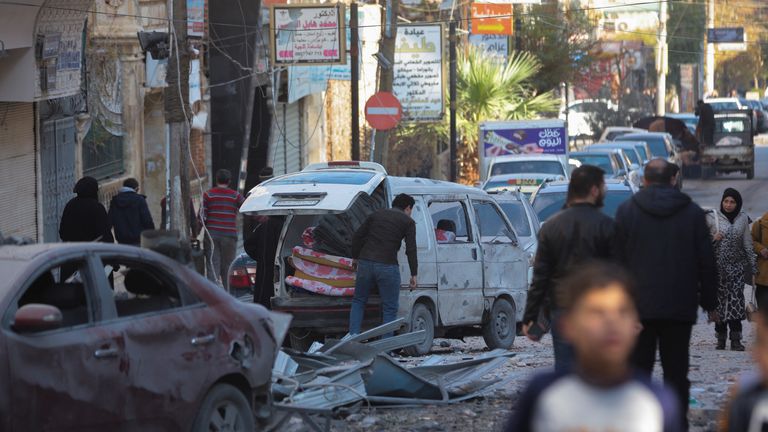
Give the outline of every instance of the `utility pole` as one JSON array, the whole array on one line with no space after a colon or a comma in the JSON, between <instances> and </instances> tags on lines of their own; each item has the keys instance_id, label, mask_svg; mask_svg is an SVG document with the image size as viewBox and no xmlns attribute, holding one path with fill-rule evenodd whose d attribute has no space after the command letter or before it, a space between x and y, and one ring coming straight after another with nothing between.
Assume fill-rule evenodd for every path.
<instances>
[{"instance_id":1,"label":"utility pole","mask_svg":"<svg viewBox=\"0 0 768 432\"><path fill-rule=\"evenodd\" d=\"M397 30L397 20L399 5L399 0L385 0L384 17L384 23L382 27L382 38L379 45L379 52L390 62L389 66L385 65L380 61L379 66L380 74L378 91L392 92L393 87L395 60L394 61L395 53ZM389 131L376 131L374 139L374 161L378 162L386 167L388 162L389 144L388 146L389 135Z\"/></svg>"},{"instance_id":2,"label":"utility pole","mask_svg":"<svg viewBox=\"0 0 768 432\"><path fill-rule=\"evenodd\" d=\"M522 37L521 33L522 29L522 24L523 4L519 4L515 3L513 6L514 32L515 51L522 51Z\"/></svg>"},{"instance_id":3,"label":"utility pole","mask_svg":"<svg viewBox=\"0 0 768 432\"><path fill-rule=\"evenodd\" d=\"M666 107L666 80L668 59L667 42L667 1L659 1L660 6L659 15L659 25L657 43L657 82L656 109L657 115L664 116Z\"/></svg>"},{"instance_id":4,"label":"utility pole","mask_svg":"<svg viewBox=\"0 0 768 432\"><path fill-rule=\"evenodd\" d=\"M350 49L351 91L351 131L352 135L351 144L351 160L360 160L360 146L359 103L359 35L358 6L357 2L353 1L350 6L350 39L351 45Z\"/></svg>"},{"instance_id":5,"label":"utility pole","mask_svg":"<svg viewBox=\"0 0 768 432\"><path fill-rule=\"evenodd\" d=\"M450 119L450 152L449 156L450 170L450 182L457 182L457 146L458 142L457 129L457 49L457 34L456 21L451 21L449 25L449 65Z\"/></svg>"},{"instance_id":6,"label":"utility pole","mask_svg":"<svg viewBox=\"0 0 768 432\"><path fill-rule=\"evenodd\" d=\"M714 81L715 71L715 49L714 44L707 40L707 34L705 34L706 52L706 77L705 94L711 94L715 89ZM715 0L707 0L707 29L713 29L715 26Z\"/></svg>"},{"instance_id":7,"label":"utility pole","mask_svg":"<svg viewBox=\"0 0 768 432\"><path fill-rule=\"evenodd\" d=\"M189 159L189 56L187 48L187 13L186 0L170 0L173 6L169 8L169 20L170 26L169 37L171 54L168 61L167 76L167 86L164 92L164 100L165 116L169 132L168 138L169 158L166 162L169 166L169 185L170 193L168 197L170 228L179 232L182 242L188 239L188 220L190 200L189 179L190 160Z\"/></svg>"}]
</instances>

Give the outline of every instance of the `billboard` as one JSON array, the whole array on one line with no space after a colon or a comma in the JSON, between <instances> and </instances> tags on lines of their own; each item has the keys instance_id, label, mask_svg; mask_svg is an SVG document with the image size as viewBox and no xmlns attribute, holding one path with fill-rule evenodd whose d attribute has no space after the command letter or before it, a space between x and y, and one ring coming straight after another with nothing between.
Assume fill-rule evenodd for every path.
<instances>
[{"instance_id":1,"label":"billboard","mask_svg":"<svg viewBox=\"0 0 768 432\"><path fill-rule=\"evenodd\" d=\"M331 6L317 5L274 5L271 9L270 31L271 51L273 65L345 64L346 60L346 35L344 23L344 6L340 4Z\"/></svg>"},{"instance_id":2,"label":"billboard","mask_svg":"<svg viewBox=\"0 0 768 432\"><path fill-rule=\"evenodd\" d=\"M530 121L530 126L525 124L504 126L505 122L501 122L495 126L493 122L483 123L480 128L480 140L484 158L518 154L534 153L562 155L567 154L567 135L565 126L561 123L555 122L551 125L537 124L537 121Z\"/></svg>"},{"instance_id":3,"label":"billboard","mask_svg":"<svg viewBox=\"0 0 768 432\"><path fill-rule=\"evenodd\" d=\"M403 121L434 121L442 119L444 111L443 27L440 23L424 25L398 25L395 52L393 92L403 106Z\"/></svg>"}]
</instances>

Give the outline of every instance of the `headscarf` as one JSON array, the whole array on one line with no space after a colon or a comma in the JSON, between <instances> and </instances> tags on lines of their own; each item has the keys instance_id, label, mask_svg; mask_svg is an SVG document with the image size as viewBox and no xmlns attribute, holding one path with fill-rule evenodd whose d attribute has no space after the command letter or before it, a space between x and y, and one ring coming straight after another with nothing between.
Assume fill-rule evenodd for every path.
<instances>
[{"instance_id":1,"label":"headscarf","mask_svg":"<svg viewBox=\"0 0 768 432\"><path fill-rule=\"evenodd\" d=\"M743 202L740 193L736 190L732 188L727 188L724 192L721 201L721 206L720 210L723 215L733 224L736 218L740 214L742 207ZM737 204L735 209L731 212L726 212L723 205L723 201L728 197L733 198Z\"/></svg>"},{"instance_id":2,"label":"headscarf","mask_svg":"<svg viewBox=\"0 0 768 432\"><path fill-rule=\"evenodd\" d=\"M95 178L89 176L85 176L78 181L75 186L73 192L77 194L78 197L83 198L87 198L98 199L98 191L99 187L98 182Z\"/></svg>"}]
</instances>

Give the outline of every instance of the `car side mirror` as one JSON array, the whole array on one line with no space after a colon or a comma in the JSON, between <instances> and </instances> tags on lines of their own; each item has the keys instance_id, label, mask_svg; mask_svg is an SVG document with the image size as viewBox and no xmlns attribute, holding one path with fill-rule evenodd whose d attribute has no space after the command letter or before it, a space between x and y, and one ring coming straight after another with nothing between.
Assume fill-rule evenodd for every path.
<instances>
[{"instance_id":1,"label":"car side mirror","mask_svg":"<svg viewBox=\"0 0 768 432\"><path fill-rule=\"evenodd\" d=\"M18 333L32 333L41 331L57 329L62 326L62 313L57 307L49 305L32 303L25 305L18 309L15 314L12 329Z\"/></svg>"}]
</instances>

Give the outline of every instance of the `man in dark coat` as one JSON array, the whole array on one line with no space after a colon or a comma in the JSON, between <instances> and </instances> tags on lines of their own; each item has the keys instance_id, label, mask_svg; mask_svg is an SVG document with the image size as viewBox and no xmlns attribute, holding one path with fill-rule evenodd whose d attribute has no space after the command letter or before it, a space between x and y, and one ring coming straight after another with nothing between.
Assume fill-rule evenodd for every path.
<instances>
[{"instance_id":1,"label":"man in dark coat","mask_svg":"<svg viewBox=\"0 0 768 432\"><path fill-rule=\"evenodd\" d=\"M567 208L552 217L542 228L539 234L539 242L533 274L533 281L528 294L523 321L525 335L537 342L541 336L530 331L532 325L537 322L540 315L551 319L556 371L569 371L574 361L574 354L571 345L565 341L557 325L561 312L551 307L555 298L559 283L573 271L591 260L611 260L615 252L614 236L615 230L613 221L600 210L603 205L606 192L604 179L605 171L595 166L585 165L573 170L568 190Z\"/></svg>"},{"instance_id":2,"label":"man in dark coat","mask_svg":"<svg viewBox=\"0 0 768 432\"><path fill-rule=\"evenodd\" d=\"M656 159L647 164L644 173L645 188L619 207L616 217L617 237L620 258L637 281L637 303L643 327L636 346L633 361L638 370L651 375L656 359L656 350L658 345L665 382L677 392L687 431L687 412L690 384L688 379L690 339L692 328L696 321L698 304L715 319L717 276L713 249L703 210L692 201L690 197L670 185L672 172L667 161Z\"/></svg>"},{"instance_id":3,"label":"man in dark coat","mask_svg":"<svg viewBox=\"0 0 768 432\"><path fill-rule=\"evenodd\" d=\"M122 244L139 245L141 232L145 230L151 230L155 229L151 214L148 207L145 196L138 194L139 185L136 179L130 178L123 181L123 186L115 197L111 200L109 211L109 218L114 230L117 241Z\"/></svg>"},{"instance_id":4,"label":"man in dark coat","mask_svg":"<svg viewBox=\"0 0 768 432\"><path fill-rule=\"evenodd\" d=\"M701 100L699 100L695 109L695 113L699 118L696 130L696 134L701 146L712 146L713 144L715 123L714 110L709 104L705 103Z\"/></svg>"},{"instance_id":5,"label":"man in dark coat","mask_svg":"<svg viewBox=\"0 0 768 432\"><path fill-rule=\"evenodd\" d=\"M98 193L99 185L95 178L86 176L80 179L73 189L77 196L68 202L63 212L59 228L60 239L65 242L87 242L98 241L110 243L114 242L106 209L98 200Z\"/></svg>"},{"instance_id":6,"label":"man in dark coat","mask_svg":"<svg viewBox=\"0 0 768 432\"><path fill-rule=\"evenodd\" d=\"M256 218L258 224L253 231L244 241L244 248L246 253L257 262L256 283L254 289L254 303L260 304L271 310L271 298L274 293L274 262L284 219L282 216L260 216Z\"/></svg>"}]
</instances>

